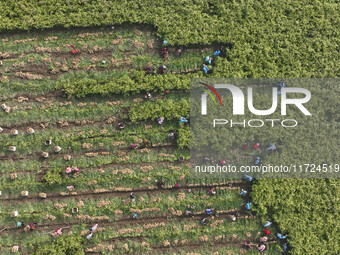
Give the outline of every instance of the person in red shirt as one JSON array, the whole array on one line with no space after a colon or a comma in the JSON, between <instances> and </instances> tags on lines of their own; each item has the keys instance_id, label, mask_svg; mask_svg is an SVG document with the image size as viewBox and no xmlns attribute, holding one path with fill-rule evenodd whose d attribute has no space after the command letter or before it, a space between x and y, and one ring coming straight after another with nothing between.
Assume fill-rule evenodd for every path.
<instances>
[{"instance_id":1,"label":"person in red shirt","mask_svg":"<svg viewBox=\"0 0 340 255\"><path fill-rule=\"evenodd\" d=\"M263 232L264 232L265 235L270 235L271 233L266 227Z\"/></svg>"},{"instance_id":2,"label":"person in red shirt","mask_svg":"<svg viewBox=\"0 0 340 255\"><path fill-rule=\"evenodd\" d=\"M253 146L254 151L255 150L258 150L259 149L259 145L261 144L257 143Z\"/></svg>"},{"instance_id":3,"label":"person in red shirt","mask_svg":"<svg viewBox=\"0 0 340 255\"><path fill-rule=\"evenodd\" d=\"M164 57L168 54L167 49L168 48L162 48L161 53L162 56Z\"/></svg>"},{"instance_id":4,"label":"person in red shirt","mask_svg":"<svg viewBox=\"0 0 340 255\"><path fill-rule=\"evenodd\" d=\"M246 142L243 146L243 150L246 151L247 151L249 147L247 143Z\"/></svg>"},{"instance_id":5,"label":"person in red shirt","mask_svg":"<svg viewBox=\"0 0 340 255\"><path fill-rule=\"evenodd\" d=\"M29 224L29 228L32 232L34 230L36 225L37 225L37 223L31 222Z\"/></svg>"},{"instance_id":6,"label":"person in red shirt","mask_svg":"<svg viewBox=\"0 0 340 255\"><path fill-rule=\"evenodd\" d=\"M215 195L216 193L215 189L213 188L209 189L209 193L208 191L209 195Z\"/></svg>"},{"instance_id":7,"label":"person in red shirt","mask_svg":"<svg viewBox=\"0 0 340 255\"><path fill-rule=\"evenodd\" d=\"M166 66L165 65L161 65L158 69L158 73L161 74L163 74L166 68Z\"/></svg>"}]
</instances>

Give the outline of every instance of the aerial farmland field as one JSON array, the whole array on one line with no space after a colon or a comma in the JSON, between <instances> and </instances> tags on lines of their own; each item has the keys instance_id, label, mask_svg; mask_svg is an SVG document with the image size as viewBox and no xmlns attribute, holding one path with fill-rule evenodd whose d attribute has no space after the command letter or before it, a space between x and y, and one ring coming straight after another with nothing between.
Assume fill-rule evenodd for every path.
<instances>
[{"instance_id":1,"label":"aerial farmland field","mask_svg":"<svg viewBox=\"0 0 340 255\"><path fill-rule=\"evenodd\" d=\"M0 254L155 254L215 255L260 254L336 254L340 253L339 220L339 111L340 98L339 75L339 4L335 1L239 1L67 1L21 1L1 1L0 13ZM290 163L298 161L319 164L333 174L319 178L241 178L222 176L193 176L192 146L208 145L210 133L196 132L191 118L196 105L191 96L192 81L223 78L268 78L289 83L291 78L333 78L325 86L305 85L315 96L309 105L314 117L307 121L301 116L295 117L303 124L293 133L282 133L278 131L241 129L224 133L223 157L209 157L207 161L220 164L255 165L259 163ZM258 86L271 89L277 85L273 82ZM272 141L278 148L266 149ZM193 129L199 142L193 142ZM262 100L269 99L262 93Z\"/></svg>"}]
</instances>

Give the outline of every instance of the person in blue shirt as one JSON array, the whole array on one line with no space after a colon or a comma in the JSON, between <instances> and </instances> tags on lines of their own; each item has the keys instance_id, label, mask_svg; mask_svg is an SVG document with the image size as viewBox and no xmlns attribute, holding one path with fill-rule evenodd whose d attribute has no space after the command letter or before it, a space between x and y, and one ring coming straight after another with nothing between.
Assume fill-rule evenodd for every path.
<instances>
[{"instance_id":1,"label":"person in blue shirt","mask_svg":"<svg viewBox=\"0 0 340 255\"><path fill-rule=\"evenodd\" d=\"M248 201L245 206L247 210L251 210L251 207L252 203Z\"/></svg>"},{"instance_id":2,"label":"person in blue shirt","mask_svg":"<svg viewBox=\"0 0 340 255\"><path fill-rule=\"evenodd\" d=\"M287 235L284 235L280 233L277 233L277 237L280 239L286 239Z\"/></svg>"},{"instance_id":3,"label":"person in blue shirt","mask_svg":"<svg viewBox=\"0 0 340 255\"><path fill-rule=\"evenodd\" d=\"M214 57L216 57L220 55L221 51L219 50L214 52Z\"/></svg>"},{"instance_id":4,"label":"person in blue shirt","mask_svg":"<svg viewBox=\"0 0 340 255\"><path fill-rule=\"evenodd\" d=\"M241 196L246 196L247 195L247 191L243 189L242 189L240 193Z\"/></svg>"},{"instance_id":5,"label":"person in blue shirt","mask_svg":"<svg viewBox=\"0 0 340 255\"><path fill-rule=\"evenodd\" d=\"M244 175L244 179L250 182L254 179L252 177L248 175Z\"/></svg>"},{"instance_id":6,"label":"person in blue shirt","mask_svg":"<svg viewBox=\"0 0 340 255\"><path fill-rule=\"evenodd\" d=\"M206 209L206 211L207 215L211 215L212 213L212 208L210 208Z\"/></svg>"},{"instance_id":7,"label":"person in blue shirt","mask_svg":"<svg viewBox=\"0 0 340 255\"><path fill-rule=\"evenodd\" d=\"M285 243L281 245L282 247L283 252L285 252L287 249L288 248L286 243Z\"/></svg>"},{"instance_id":8,"label":"person in blue shirt","mask_svg":"<svg viewBox=\"0 0 340 255\"><path fill-rule=\"evenodd\" d=\"M183 123L183 122L187 123L188 121L185 117L181 117L179 121L179 123Z\"/></svg>"},{"instance_id":9,"label":"person in blue shirt","mask_svg":"<svg viewBox=\"0 0 340 255\"><path fill-rule=\"evenodd\" d=\"M165 39L162 44L164 46L168 44L168 43Z\"/></svg>"},{"instance_id":10,"label":"person in blue shirt","mask_svg":"<svg viewBox=\"0 0 340 255\"><path fill-rule=\"evenodd\" d=\"M260 157L256 157L255 161L255 165L259 165L261 161Z\"/></svg>"},{"instance_id":11,"label":"person in blue shirt","mask_svg":"<svg viewBox=\"0 0 340 255\"><path fill-rule=\"evenodd\" d=\"M203 67L203 71L206 75L207 73L208 75L209 69L204 63Z\"/></svg>"},{"instance_id":12,"label":"person in blue shirt","mask_svg":"<svg viewBox=\"0 0 340 255\"><path fill-rule=\"evenodd\" d=\"M137 219L138 214L136 213L134 213L132 217L133 219Z\"/></svg>"},{"instance_id":13,"label":"person in blue shirt","mask_svg":"<svg viewBox=\"0 0 340 255\"><path fill-rule=\"evenodd\" d=\"M23 227L25 227L24 223L22 222L17 222L17 226L18 228Z\"/></svg>"},{"instance_id":14,"label":"person in blue shirt","mask_svg":"<svg viewBox=\"0 0 340 255\"><path fill-rule=\"evenodd\" d=\"M205 64L207 65L211 65L211 60L213 60L209 57L211 56L207 56L205 59Z\"/></svg>"},{"instance_id":15,"label":"person in blue shirt","mask_svg":"<svg viewBox=\"0 0 340 255\"><path fill-rule=\"evenodd\" d=\"M267 220L265 224L262 226L266 227L270 227L272 224L273 223Z\"/></svg>"},{"instance_id":16,"label":"person in blue shirt","mask_svg":"<svg viewBox=\"0 0 340 255\"><path fill-rule=\"evenodd\" d=\"M287 86L285 84L283 81L283 80L275 85L278 87L278 91L277 94L280 95L281 95L281 89Z\"/></svg>"},{"instance_id":17,"label":"person in blue shirt","mask_svg":"<svg viewBox=\"0 0 340 255\"><path fill-rule=\"evenodd\" d=\"M286 86L283 80L281 81L276 85L279 86L281 88L286 87Z\"/></svg>"},{"instance_id":18,"label":"person in blue shirt","mask_svg":"<svg viewBox=\"0 0 340 255\"><path fill-rule=\"evenodd\" d=\"M265 150L270 150L275 151L276 149L276 147L274 143L270 143L268 148Z\"/></svg>"}]
</instances>

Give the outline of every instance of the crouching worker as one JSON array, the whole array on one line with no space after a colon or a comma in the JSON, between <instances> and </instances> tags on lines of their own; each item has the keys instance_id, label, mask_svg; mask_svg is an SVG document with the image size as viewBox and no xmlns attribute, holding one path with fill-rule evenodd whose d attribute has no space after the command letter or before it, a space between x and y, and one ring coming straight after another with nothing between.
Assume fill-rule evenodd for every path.
<instances>
[{"instance_id":1,"label":"crouching worker","mask_svg":"<svg viewBox=\"0 0 340 255\"><path fill-rule=\"evenodd\" d=\"M207 222L206 218L203 218L200 220L200 224L204 226L205 226Z\"/></svg>"},{"instance_id":2,"label":"crouching worker","mask_svg":"<svg viewBox=\"0 0 340 255\"><path fill-rule=\"evenodd\" d=\"M39 223L30 222L29 224L29 228L32 232L38 224Z\"/></svg>"},{"instance_id":3,"label":"crouching worker","mask_svg":"<svg viewBox=\"0 0 340 255\"><path fill-rule=\"evenodd\" d=\"M250 182L254 179L252 177L248 175L244 175L243 179L249 182Z\"/></svg>"},{"instance_id":4,"label":"crouching worker","mask_svg":"<svg viewBox=\"0 0 340 255\"><path fill-rule=\"evenodd\" d=\"M213 188L209 189L209 193L208 191L209 195L215 195L216 193L215 189Z\"/></svg>"},{"instance_id":5,"label":"crouching worker","mask_svg":"<svg viewBox=\"0 0 340 255\"><path fill-rule=\"evenodd\" d=\"M138 144L130 144L130 149L136 150L138 148Z\"/></svg>"},{"instance_id":6,"label":"crouching worker","mask_svg":"<svg viewBox=\"0 0 340 255\"><path fill-rule=\"evenodd\" d=\"M157 181L156 179L157 185L158 188L162 188L164 184L164 179Z\"/></svg>"},{"instance_id":7,"label":"crouching worker","mask_svg":"<svg viewBox=\"0 0 340 255\"><path fill-rule=\"evenodd\" d=\"M287 235L281 234L282 233L277 233L277 237L280 239L286 239Z\"/></svg>"}]
</instances>

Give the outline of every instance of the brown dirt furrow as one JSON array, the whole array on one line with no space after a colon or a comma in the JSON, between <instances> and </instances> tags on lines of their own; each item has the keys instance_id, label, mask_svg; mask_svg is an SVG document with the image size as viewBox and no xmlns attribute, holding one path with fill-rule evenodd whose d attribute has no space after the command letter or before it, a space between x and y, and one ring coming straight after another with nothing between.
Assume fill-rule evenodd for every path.
<instances>
[{"instance_id":1,"label":"brown dirt furrow","mask_svg":"<svg viewBox=\"0 0 340 255\"><path fill-rule=\"evenodd\" d=\"M137 163L129 163L125 164L119 163L114 162L102 165L95 168L91 167L80 169L84 172L88 172L95 171L99 169L104 169L112 167L125 168L133 167L140 166L138 167L145 166L153 166L157 165L158 166L163 165L165 166L170 164L172 165L176 165L185 164L190 162L190 160L184 160L183 162L175 161L164 160L164 161L151 162ZM25 170L21 170L13 172L8 172L0 173L0 176L10 176L11 173L24 174L34 174L38 176L41 176L45 174L48 170L48 168L44 167L42 167L40 172L39 173L34 171Z\"/></svg>"},{"instance_id":2,"label":"brown dirt furrow","mask_svg":"<svg viewBox=\"0 0 340 255\"><path fill-rule=\"evenodd\" d=\"M36 227L35 231L40 231L53 230L56 228L62 228L71 227L76 225L85 224L89 227L96 223L100 225L106 224L102 226L108 227L112 226L125 227L136 227L144 225L151 223L157 223L162 222L169 223L173 221L178 221L180 222L184 221L191 222L195 221L199 222L202 217L206 217L208 221L215 218L218 219L228 219L229 215L238 214L238 219L253 218L257 217L254 215L250 216L245 209L232 209L227 211L221 212L218 217L212 216L208 216L203 212L197 212L194 216L190 217L178 216L169 214L163 215L153 216L141 217L136 220L132 220L131 217L127 217L118 219L113 221L111 220L97 220L93 221L89 220L85 221L83 220L74 221L54 222L44 224L40 224ZM0 236L4 234L13 233L25 233L21 228L2 226L0 229L8 228L4 231L0 232ZM110 240L114 240L122 237L111 238ZM130 238L134 238L131 235Z\"/></svg>"},{"instance_id":3,"label":"brown dirt furrow","mask_svg":"<svg viewBox=\"0 0 340 255\"><path fill-rule=\"evenodd\" d=\"M17 197L1 198L0 201L5 204L7 203L14 204L26 203L37 202L41 202L45 200L60 200L73 198L74 199L106 198L109 197L118 197L123 196L128 197L131 192L133 192L136 194L153 193L155 194L170 191L184 191L188 189L201 189L211 187L224 187L227 189L234 189L245 188L250 185L240 181L231 181L226 183L210 184L192 184L184 185L178 188L174 187L170 187L158 188L155 186L151 188L147 187L135 189L131 188L126 188L126 190L110 190L103 192L98 193L92 192L79 192L75 195L70 194L62 196L58 193L48 194L46 199L41 198L37 195L23 198L24 197Z\"/></svg>"},{"instance_id":4,"label":"brown dirt furrow","mask_svg":"<svg viewBox=\"0 0 340 255\"><path fill-rule=\"evenodd\" d=\"M223 247L226 248L231 247L235 248L236 247L240 248L240 253L238 254L242 254L247 251L244 248L244 242L250 242L256 252L256 248L259 243L258 241L252 238L248 239L239 239L235 238L237 239L233 239L214 241L209 241L205 243L199 242L192 242L184 244L170 245L169 247L165 247L161 245L154 245L150 246L151 251L143 251L143 253L136 252L132 254L165 254L167 252L178 252L181 254L186 251L190 254L192 254L188 252L199 251L204 248L211 247L212 250L216 250ZM268 245L272 244L276 244L279 242L274 239L270 239L265 243ZM102 254L102 251L85 251L86 254ZM232 254L225 251L226 252L220 255ZM111 242L105 241L106 244ZM132 253L123 253L126 254L130 254ZM121 241L127 241L122 239ZM96 247L91 247L94 248Z\"/></svg>"},{"instance_id":5,"label":"brown dirt furrow","mask_svg":"<svg viewBox=\"0 0 340 255\"><path fill-rule=\"evenodd\" d=\"M66 155L71 155L73 159L74 158L82 156L86 153L98 153L98 155L96 156L105 155L108 151L111 156L111 154L115 154L123 151L124 152L132 150L129 148L119 148L121 149L115 151L103 149L91 150L83 149L82 152L76 154L72 152L58 153L50 153L49 157L47 158L43 158L41 154L42 153L39 153L27 154L23 156L19 156L18 154L11 154L3 156L0 156L0 160L2 161L11 160L16 161L20 160L33 159L45 162L62 158ZM176 146L172 144L170 145L163 145L153 146L147 147L151 150L160 151L158 150L164 149L169 150L172 148L176 148Z\"/></svg>"}]
</instances>

